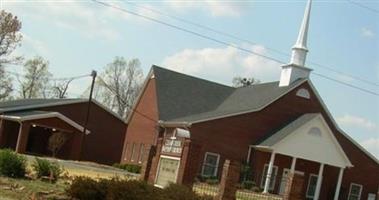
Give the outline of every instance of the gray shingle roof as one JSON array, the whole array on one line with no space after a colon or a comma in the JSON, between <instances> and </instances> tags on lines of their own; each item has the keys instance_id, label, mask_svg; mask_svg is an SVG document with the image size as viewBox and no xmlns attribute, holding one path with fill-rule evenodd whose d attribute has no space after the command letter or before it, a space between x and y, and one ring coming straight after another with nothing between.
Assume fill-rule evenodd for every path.
<instances>
[{"instance_id":1,"label":"gray shingle roof","mask_svg":"<svg viewBox=\"0 0 379 200\"><path fill-rule=\"evenodd\" d=\"M275 132L268 137L262 140L255 145L264 146L270 147L283 139L292 133L306 123L310 121L319 115L318 113L308 113L302 115L295 120L289 123L281 129L279 131Z\"/></svg>"},{"instance_id":2,"label":"gray shingle roof","mask_svg":"<svg viewBox=\"0 0 379 200\"><path fill-rule=\"evenodd\" d=\"M187 122L192 122L234 114L258 110L272 102L295 87L305 79L299 80L297 82L286 87L279 87L279 82L273 82L254 85L246 87L236 88L201 79L183 74L159 67L153 65L153 70L156 80L156 85L157 91L159 116L160 120L168 121Z\"/></svg>"},{"instance_id":3,"label":"gray shingle roof","mask_svg":"<svg viewBox=\"0 0 379 200\"><path fill-rule=\"evenodd\" d=\"M6 113L7 116L18 117L24 117L28 116L37 115L43 114L54 113L51 111L41 111L35 110L32 110L28 111L24 111L12 112Z\"/></svg>"},{"instance_id":4,"label":"gray shingle roof","mask_svg":"<svg viewBox=\"0 0 379 200\"><path fill-rule=\"evenodd\" d=\"M29 109L33 109L50 105L62 104L66 104L79 102L86 101L83 99L21 99L19 100L14 100L10 101L0 102L0 113L8 112L13 111Z\"/></svg>"},{"instance_id":5,"label":"gray shingle roof","mask_svg":"<svg viewBox=\"0 0 379 200\"><path fill-rule=\"evenodd\" d=\"M160 120L169 120L185 116L195 115L193 114L201 113L216 109L224 100L226 98L234 92L234 88L216 83L190 76L155 66L153 66L153 72L155 76L158 104L159 116Z\"/></svg>"}]
</instances>

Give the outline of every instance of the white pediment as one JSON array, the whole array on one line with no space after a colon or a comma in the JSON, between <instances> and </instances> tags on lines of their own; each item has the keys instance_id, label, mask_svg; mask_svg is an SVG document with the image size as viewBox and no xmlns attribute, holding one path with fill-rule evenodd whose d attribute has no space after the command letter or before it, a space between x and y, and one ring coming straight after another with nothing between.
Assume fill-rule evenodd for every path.
<instances>
[{"instance_id":1,"label":"white pediment","mask_svg":"<svg viewBox=\"0 0 379 200\"><path fill-rule=\"evenodd\" d=\"M339 167L351 167L352 165L342 148L324 119L321 114L317 114L317 115L295 129L290 133L275 143L269 148L278 153L299 158L304 159ZM290 126L291 124L287 125Z\"/></svg>"}]
</instances>

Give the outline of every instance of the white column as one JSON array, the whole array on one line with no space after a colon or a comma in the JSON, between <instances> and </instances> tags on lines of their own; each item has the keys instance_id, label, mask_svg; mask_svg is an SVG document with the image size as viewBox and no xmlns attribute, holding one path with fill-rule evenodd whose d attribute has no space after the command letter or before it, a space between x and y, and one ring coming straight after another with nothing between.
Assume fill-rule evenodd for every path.
<instances>
[{"instance_id":1,"label":"white column","mask_svg":"<svg viewBox=\"0 0 379 200\"><path fill-rule=\"evenodd\" d=\"M314 198L314 200L318 200L319 198L321 188L322 178L322 177L324 166L323 162L322 164L321 162L318 175L316 188Z\"/></svg>"},{"instance_id":2,"label":"white column","mask_svg":"<svg viewBox=\"0 0 379 200\"><path fill-rule=\"evenodd\" d=\"M338 180L335 193L334 198L334 200L338 200L340 191L340 187L341 187L342 180L344 169L345 168L340 168L338 179Z\"/></svg>"},{"instance_id":3,"label":"white column","mask_svg":"<svg viewBox=\"0 0 379 200\"><path fill-rule=\"evenodd\" d=\"M273 168L275 157L275 152L272 152L271 154L270 161L267 172L265 183L264 189L263 193L268 193L271 179Z\"/></svg>"},{"instance_id":4,"label":"white column","mask_svg":"<svg viewBox=\"0 0 379 200\"><path fill-rule=\"evenodd\" d=\"M295 169L296 163L297 158L295 157L293 157L292 160L292 162L290 171L293 175L295 173Z\"/></svg>"},{"instance_id":5,"label":"white column","mask_svg":"<svg viewBox=\"0 0 379 200\"><path fill-rule=\"evenodd\" d=\"M249 146L248 149L248 153L246 161L247 164L250 164L250 160L252 152L252 146Z\"/></svg>"}]
</instances>

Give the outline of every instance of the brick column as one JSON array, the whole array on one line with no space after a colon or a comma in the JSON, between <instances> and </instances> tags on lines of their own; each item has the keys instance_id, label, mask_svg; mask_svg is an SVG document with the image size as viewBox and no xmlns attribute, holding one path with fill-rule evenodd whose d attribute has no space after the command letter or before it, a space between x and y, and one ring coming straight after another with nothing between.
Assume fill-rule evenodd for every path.
<instances>
[{"instance_id":1,"label":"brick column","mask_svg":"<svg viewBox=\"0 0 379 200\"><path fill-rule=\"evenodd\" d=\"M5 121L4 119L0 119L0 148L3 148L3 146L5 143L5 130L4 132Z\"/></svg>"},{"instance_id":2,"label":"brick column","mask_svg":"<svg viewBox=\"0 0 379 200\"><path fill-rule=\"evenodd\" d=\"M286 185L283 197L283 200L290 200L291 191L294 175L291 171L287 176Z\"/></svg>"},{"instance_id":3,"label":"brick column","mask_svg":"<svg viewBox=\"0 0 379 200\"><path fill-rule=\"evenodd\" d=\"M181 158L180 165L178 173L177 182L179 184L183 184L189 186L191 189L192 187L192 181L186 180L187 169L186 168L188 162L187 161L189 154L189 150L191 142L189 139L185 139L182 149L182 153Z\"/></svg>"},{"instance_id":4,"label":"brick column","mask_svg":"<svg viewBox=\"0 0 379 200\"><path fill-rule=\"evenodd\" d=\"M225 162L223 168L221 179L220 181L219 192L216 198L216 200L234 200L236 199L237 185L239 181L240 176L240 172L241 166L239 162L235 162L235 161L231 162L230 160L225 160Z\"/></svg>"},{"instance_id":5,"label":"brick column","mask_svg":"<svg viewBox=\"0 0 379 200\"><path fill-rule=\"evenodd\" d=\"M163 138L159 138L157 141L157 145L155 154L152 159L151 163L151 167L149 172L148 173L148 178L147 182L151 184L154 184L158 166L160 156L161 152L161 150L163 143Z\"/></svg>"},{"instance_id":6,"label":"brick column","mask_svg":"<svg viewBox=\"0 0 379 200\"><path fill-rule=\"evenodd\" d=\"M19 132L17 141L16 150L17 153L25 153L28 139L29 132L30 126L30 124L26 122L22 122L21 124L20 122Z\"/></svg>"},{"instance_id":7,"label":"brick column","mask_svg":"<svg viewBox=\"0 0 379 200\"><path fill-rule=\"evenodd\" d=\"M149 175L151 168L152 160L155 154L156 154L155 149L155 147L151 145L148 145L143 153L143 158L145 158L146 159L142 160L142 164L141 168L140 179L144 181L148 181Z\"/></svg>"}]
</instances>

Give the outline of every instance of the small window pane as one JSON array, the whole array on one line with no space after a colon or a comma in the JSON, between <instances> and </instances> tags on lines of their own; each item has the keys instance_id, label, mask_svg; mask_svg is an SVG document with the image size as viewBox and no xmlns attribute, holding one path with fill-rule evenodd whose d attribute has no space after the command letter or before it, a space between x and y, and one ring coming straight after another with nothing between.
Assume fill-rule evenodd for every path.
<instances>
[{"instance_id":1,"label":"small window pane","mask_svg":"<svg viewBox=\"0 0 379 200\"><path fill-rule=\"evenodd\" d=\"M317 183L317 181L318 177L313 175L311 175L309 181L307 193L307 195L305 196L310 197L314 197L316 189Z\"/></svg>"},{"instance_id":2,"label":"small window pane","mask_svg":"<svg viewBox=\"0 0 379 200\"><path fill-rule=\"evenodd\" d=\"M202 174L204 176L215 176L217 173L218 163L219 159L219 155L217 154L206 153L205 156L203 165Z\"/></svg>"},{"instance_id":3,"label":"small window pane","mask_svg":"<svg viewBox=\"0 0 379 200\"><path fill-rule=\"evenodd\" d=\"M204 165L206 166L204 166L203 175L206 176L213 176L215 171L215 167L211 166Z\"/></svg>"},{"instance_id":4,"label":"small window pane","mask_svg":"<svg viewBox=\"0 0 379 200\"><path fill-rule=\"evenodd\" d=\"M212 165L216 165L217 163L217 161L218 157L214 155L207 154L206 161L206 163Z\"/></svg>"},{"instance_id":5,"label":"small window pane","mask_svg":"<svg viewBox=\"0 0 379 200\"><path fill-rule=\"evenodd\" d=\"M348 200L360 200L361 191L362 189L361 185L353 184L351 184L350 191L349 195Z\"/></svg>"}]
</instances>

